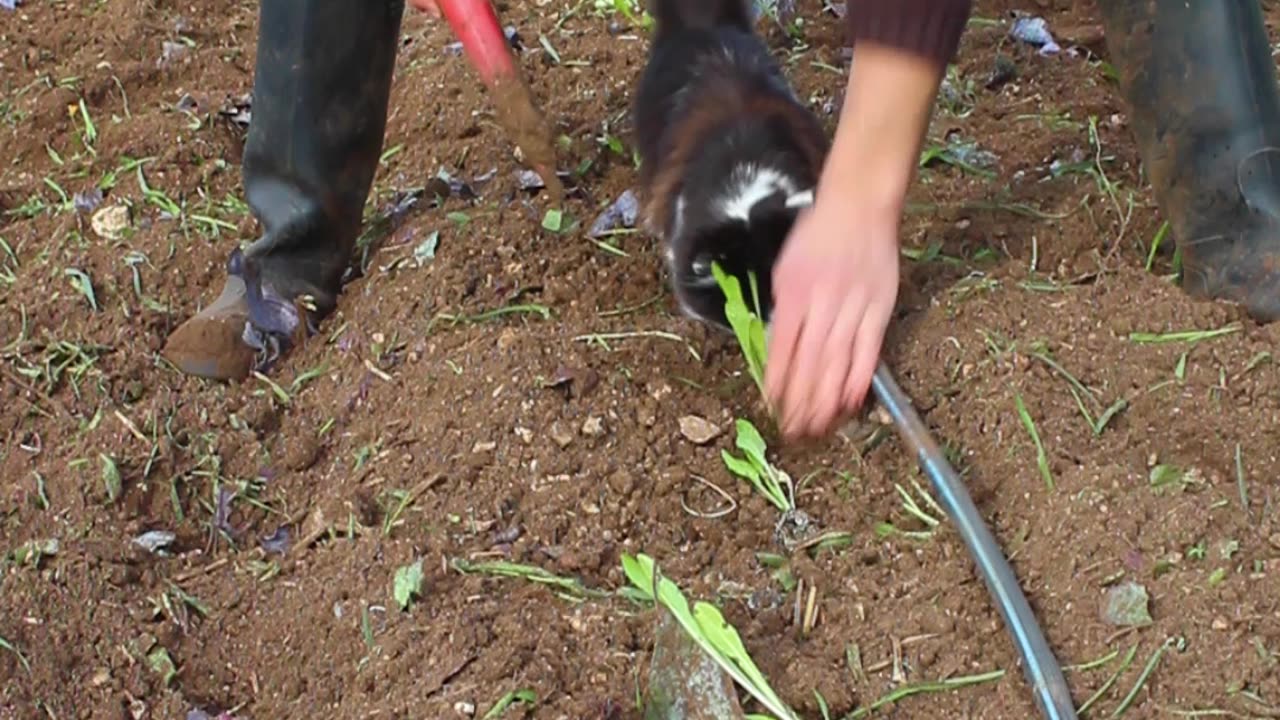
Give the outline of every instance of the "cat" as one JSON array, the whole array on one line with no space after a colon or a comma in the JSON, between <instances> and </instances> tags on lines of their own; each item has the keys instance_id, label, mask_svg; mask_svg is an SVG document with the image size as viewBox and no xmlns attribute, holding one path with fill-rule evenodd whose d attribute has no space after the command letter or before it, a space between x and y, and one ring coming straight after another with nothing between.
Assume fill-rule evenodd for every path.
<instances>
[{"instance_id":1,"label":"cat","mask_svg":"<svg viewBox=\"0 0 1280 720\"><path fill-rule=\"evenodd\" d=\"M752 0L649 0L648 8L655 21L654 34L633 102L632 119L639 161L643 228L660 238L677 305L685 315L727 330L725 298L712 273L713 262L738 279L749 307L753 301L747 272L755 273L762 319L767 323L772 312L771 271L798 213L811 203L830 142L817 116L796 98L780 67L755 27Z\"/></svg>"}]
</instances>

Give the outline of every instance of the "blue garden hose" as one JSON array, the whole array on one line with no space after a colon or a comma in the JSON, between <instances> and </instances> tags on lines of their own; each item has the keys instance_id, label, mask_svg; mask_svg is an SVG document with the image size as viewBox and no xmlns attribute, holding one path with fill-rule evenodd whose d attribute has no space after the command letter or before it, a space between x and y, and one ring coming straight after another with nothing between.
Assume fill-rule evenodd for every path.
<instances>
[{"instance_id":1,"label":"blue garden hose","mask_svg":"<svg viewBox=\"0 0 1280 720\"><path fill-rule=\"evenodd\" d=\"M873 391L895 423L904 442L916 453L918 461L976 563L1023 661L1024 670L1044 717L1050 720L1076 720L1077 714L1064 675L1020 587L1016 577L995 538L985 524L960 478L885 365L881 363L877 368L872 381Z\"/></svg>"}]
</instances>

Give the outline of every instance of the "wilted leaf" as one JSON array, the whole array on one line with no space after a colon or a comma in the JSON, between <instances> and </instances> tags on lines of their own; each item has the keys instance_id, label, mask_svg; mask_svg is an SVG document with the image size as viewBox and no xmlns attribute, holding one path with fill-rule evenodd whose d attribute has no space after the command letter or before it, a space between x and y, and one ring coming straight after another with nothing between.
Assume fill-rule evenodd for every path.
<instances>
[{"instance_id":1,"label":"wilted leaf","mask_svg":"<svg viewBox=\"0 0 1280 720\"><path fill-rule=\"evenodd\" d=\"M561 210L555 208L547 209L541 224L544 229L550 232L556 233L560 232L563 226L563 214Z\"/></svg>"},{"instance_id":2,"label":"wilted leaf","mask_svg":"<svg viewBox=\"0 0 1280 720\"><path fill-rule=\"evenodd\" d=\"M1103 617L1106 622L1121 627L1139 627L1152 624L1152 619L1148 609L1149 595L1144 586L1131 581L1126 581L1115 586L1108 591Z\"/></svg>"},{"instance_id":3,"label":"wilted leaf","mask_svg":"<svg viewBox=\"0 0 1280 720\"><path fill-rule=\"evenodd\" d=\"M120 496L122 489L122 480L118 467L113 459L109 456L105 454L100 454L100 458L102 469L102 478L107 494L107 498L109 502L115 502Z\"/></svg>"},{"instance_id":4,"label":"wilted leaf","mask_svg":"<svg viewBox=\"0 0 1280 720\"><path fill-rule=\"evenodd\" d=\"M148 654L148 662L152 670L162 675L163 682L166 686L169 685L177 674L177 669L166 649L161 646L157 646Z\"/></svg>"},{"instance_id":5,"label":"wilted leaf","mask_svg":"<svg viewBox=\"0 0 1280 720\"><path fill-rule=\"evenodd\" d=\"M414 249L414 257L420 267L422 265L434 258L439 242L439 231L433 231Z\"/></svg>"},{"instance_id":6,"label":"wilted leaf","mask_svg":"<svg viewBox=\"0 0 1280 720\"><path fill-rule=\"evenodd\" d=\"M393 582L393 597L401 609L405 610L416 596L420 595L421 587L424 577L422 559L420 558L415 562L397 569Z\"/></svg>"},{"instance_id":7,"label":"wilted leaf","mask_svg":"<svg viewBox=\"0 0 1280 720\"><path fill-rule=\"evenodd\" d=\"M589 232L590 238L597 238L619 227L631 228L635 226L639 215L639 202L637 196L632 190L628 189L621 194L609 207L596 218Z\"/></svg>"}]
</instances>

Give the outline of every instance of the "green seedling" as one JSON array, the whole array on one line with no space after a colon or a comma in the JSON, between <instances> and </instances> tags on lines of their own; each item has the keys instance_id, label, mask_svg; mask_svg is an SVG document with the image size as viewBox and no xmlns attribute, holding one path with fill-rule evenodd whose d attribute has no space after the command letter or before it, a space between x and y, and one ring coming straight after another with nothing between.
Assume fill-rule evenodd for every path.
<instances>
[{"instance_id":1,"label":"green seedling","mask_svg":"<svg viewBox=\"0 0 1280 720\"><path fill-rule=\"evenodd\" d=\"M1124 398L1119 398L1104 410L1096 395L1049 355L1047 351L1038 350L1030 353L1030 357L1038 359L1066 380L1070 391L1081 413L1095 437L1100 436L1113 419L1128 407L1128 401ZM1096 418L1089 410L1090 405L1101 412Z\"/></svg>"},{"instance_id":2,"label":"green seedling","mask_svg":"<svg viewBox=\"0 0 1280 720\"><path fill-rule=\"evenodd\" d=\"M737 435L735 441L736 447L744 452L744 457L735 456L726 450L721 451L722 458L727 468L733 473L745 479L762 495L781 511L785 513L795 510L794 485L788 474L769 463L765 456L767 448L764 440L757 429L748 420L738 419L736 423Z\"/></svg>"},{"instance_id":3,"label":"green seedling","mask_svg":"<svg viewBox=\"0 0 1280 720\"><path fill-rule=\"evenodd\" d=\"M1015 405L1021 421L1031 438L1036 448L1038 469L1048 489L1053 491L1054 483L1046 451L1037 428L1020 394L1015 394Z\"/></svg>"},{"instance_id":4,"label":"green seedling","mask_svg":"<svg viewBox=\"0 0 1280 720\"><path fill-rule=\"evenodd\" d=\"M799 716L777 696L746 650L735 628L728 622L714 605L699 601L691 607L677 585L672 581L660 575L654 560L646 555L631 556L624 553L622 557L623 569L631 583L649 600L662 605L676 620L693 641L742 687L780 720L799 720Z\"/></svg>"},{"instance_id":5,"label":"green seedling","mask_svg":"<svg viewBox=\"0 0 1280 720\"><path fill-rule=\"evenodd\" d=\"M845 716L843 720L851 720L867 716L884 706L899 702L904 699L915 695L939 693L997 680L1005 675L1006 670L996 670L991 672L975 675L954 677L939 681L927 681L899 687L865 707L860 708Z\"/></svg>"},{"instance_id":6,"label":"green seedling","mask_svg":"<svg viewBox=\"0 0 1280 720\"><path fill-rule=\"evenodd\" d=\"M18 660L28 675L31 675L31 668L28 660L16 647L3 637L0 637L0 649L1 649L13 654Z\"/></svg>"},{"instance_id":7,"label":"green seedling","mask_svg":"<svg viewBox=\"0 0 1280 720\"><path fill-rule=\"evenodd\" d=\"M914 531L900 529L892 523L886 522L881 523L876 526L876 533L881 537L901 536L914 540L927 540L935 534L941 522L938 518L926 511L901 484L895 482L895 488L902 500L902 506L905 512L914 517L924 525L926 529ZM923 489L913 478L911 483L917 494L932 509L939 515L946 515L943 510L928 492Z\"/></svg>"},{"instance_id":8,"label":"green seedling","mask_svg":"<svg viewBox=\"0 0 1280 720\"><path fill-rule=\"evenodd\" d=\"M608 593L588 588L576 579L558 576L538 567L502 561L475 563L471 563L461 559L454 559L451 564L454 569L463 574L481 574L517 578L552 587L561 598L574 601L590 598L600 598L607 597Z\"/></svg>"},{"instance_id":9,"label":"green seedling","mask_svg":"<svg viewBox=\"0 0 1280 720\"><path fill-rule=\"evenodd\" d=\"M1182 642L1180 638L1168 638L1156 649L1131 689L1119 705L1111 712L1111 717L1118 717L1128 710L1133 704L1142 688L1153 672L1165 652L1174 647L1181 649Z\"/></svg>"},{"instance_id":10,"label":"green seedling","mask_svg":"<svg viewBox=\"0 0 1280 720\"><path fill-rule=\"evenodd\" d=\"M1138 649L1138 644L1134 644L1129 650L1118 667L1095 693L1088 698L1078 709L1078 713L1082 718L1093 705L1108 693L1131 664Z\"/></svg>"},{"instance_id":11,"label":"green seedling","mask_svg":"<svg viewBox=\"0 0 1280 720\"><path fill-rule=\"evenodd\" d=\"M1150 333L1138 332L1130 333L1129 341L1139 344L1158 344L1181 343L1195 344L1242 331L1243 326L1238 323L1234 323L1221 328L1210 330L1195 330L1165 333Z\"/></svg>"},{"instance_id":12,"label":"green seedling","mask_svg":"<svg viewBox=\"0 0 1280 720\"><path fill-rule=\"evenodd\" d=\"M713 275L726 297L725 311L726 317L742 351L749 372L763 398L765 392L763 376L767 354L767 341L764 323L761 318L757 283L754 274L748 274L756 311L752 312L746 305L739 280L734 276L726 274L717 263L712 262Z\"/></svg>"},{"instance_id":13,"label":"green seedling","mask_svg":"<svg viewBox=\"0 0 1280 720\"><path fill-rule=\"evenodd\" d=\"M523 703L531 707L537 704L537 697L535 692L530 689L522 689L509 692L505 695L483 716L483 720L493 720L501 716L508 708L517 703Z\"/></svg>"}]
</instances>

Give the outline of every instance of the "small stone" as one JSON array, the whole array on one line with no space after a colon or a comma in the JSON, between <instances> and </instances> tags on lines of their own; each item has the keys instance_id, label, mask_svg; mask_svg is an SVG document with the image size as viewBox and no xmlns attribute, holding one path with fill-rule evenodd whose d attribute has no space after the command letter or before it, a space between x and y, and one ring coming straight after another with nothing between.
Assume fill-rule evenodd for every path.
<instances>
[{"instance_id":1,"label":"small stone","mask_svg":"<svg viewBox=\"0 0 1280 720\"><path fill-rule=\"evenodd\" d=\"M511 348L519 339L518 333L514 329L508 328L502 331L497 340L497 345L500 350L505 351Z\"/></svg>"},{"instance_id":2,"label":"small stone","mask_svg":"<svg viewBox=\"0 0 1280 720\"><path fill-rule=\"evenodd\" d=\"M518 438L527 445L532 443L534 435L532 430L522 427L515 427L514 431Z\"/></svg>"},{"instance_id":3,"label":"small stone","mask_svg":"<svg viewBox=\"0 0 1280 720\"><path fill-rule=\"evenodd\" d=\"M113 241L121 239L124 231L130 224L129 208L122 205L114 205L99 209L92 217L91 226L96 233L104 239Z\"/></svg>"},{"instance_id":4,"label":"small stone","mask_svg":"<svg viewBox=\"0 0 1280 720\"><path fill-rule=\"evenodd\" d=\"M872 418L882 426L891 426L894 424L893 419L887 410L882 405L876 405L870 414Z\"/></svg>"},{"instance_id":5,"label":"small stone","mask_svg":"<svg viewBox=\"0 0 1280 720\"><path fill-rule=\"evenodd\" d=\"M650 394L653 399L660 402L667 396L671 394L672 390L671 386L665 382L655 387L651 388Z\"/></svg>"},{"instance_id":6,"label":"small stone","mask_svg":"<svg viewBox=\"0 0 1280 720\"><path fill-rule=\"evenodd\" d=\"M185 44L168 41L162 42L162 51L160 61L161 66L168 65L186 56L189 50Z\"/></svg>"},{"instance_id":7,"label":"small stone","mask_svg":"<svg viewBox=\"0 0 1280 720\"><path fill-rule=\"evenodd\" d=\"M99 688L107 684L111 679L109 670L105 668L98 668L93 674L90 681L93 687Z\"/></svg>"},{"instance_id":8,"label":"small stone","mask_svg":"<svg viewBox=\"0 0 1280 720\"><path fill-rule=\"evenodd\" d=\"M549 433L552 440L562 449L566 448L573 442L573 435L558 422L552 424Z\"/></svg>"},{"instance_id":9,"label":"small stone","mask_svg":"<svg viewBox=\"0 0 1280 720\"><path fill-rule=\"evenodd\" d=\"M1229 625L1228 621L1220 616L1213 618L1211 625L1212 629L1216 631L1225 631L1229 629Z\"/></svg>"},{"instance_id":10,"label":"small stone","mask_svg":"<svg viewBox=\"0 0 1280 720\"><path fill-rule=\"evenodd\" d=\"M489 453L495 450L497 446L497 442L487 441L479 441L473 447L472 452L475 454Z\"/></svg>"},{"instance_id":11,"label":"small stone","mask_svg":"<svg viewBox=\"0 0 1280 720\"><path fill-rule=\"evenodd\" d=\"M706 445L721 435L723 431L720 427L706 419L695 415L688 415L678 419L681 434L689 441L697 445Z\"/></svg>"},{"instance_id":12,"label":"small stone","mask_svg":"<svg viewBox=\"0 0 1280 720\"><path fill-rule=\"evenodd\" d=\"M476 710L474 704L466 701L460 701L454 704L454 710L461 715L469 717L474 716Z\"/></svg>"},{"instance_id":13,"label":"small stone","mask_svg":"<svg viewBox=\"0 0 1280 720\"><path fill-rule=\"evenodd\" d=\"M597 416L593 416L588 418L584 423L581 429L582 435L590 437L599 437L605 435L605 429L603 419Z\"/></svg>"}]
</instances>

